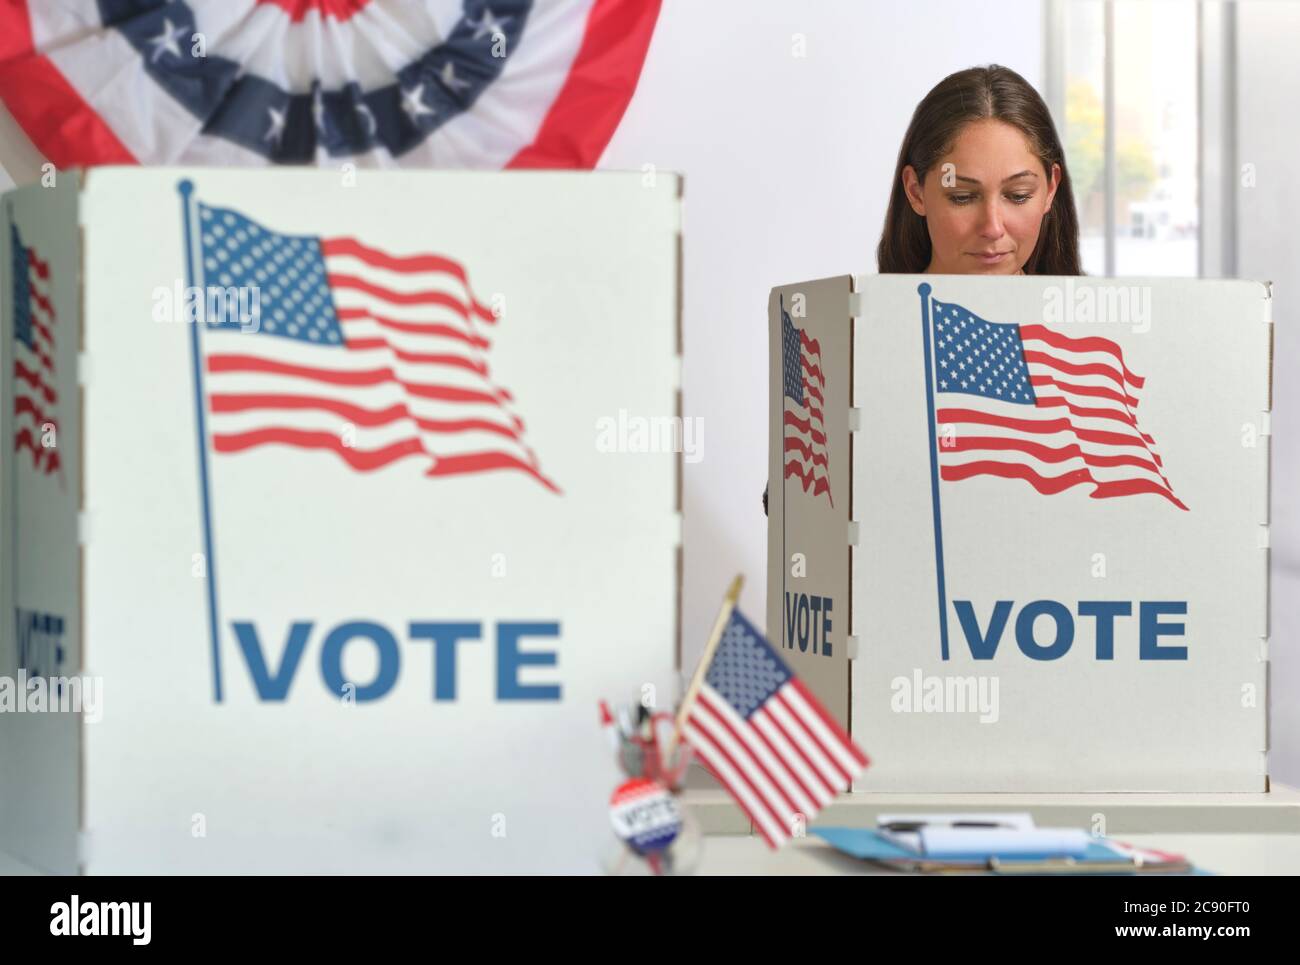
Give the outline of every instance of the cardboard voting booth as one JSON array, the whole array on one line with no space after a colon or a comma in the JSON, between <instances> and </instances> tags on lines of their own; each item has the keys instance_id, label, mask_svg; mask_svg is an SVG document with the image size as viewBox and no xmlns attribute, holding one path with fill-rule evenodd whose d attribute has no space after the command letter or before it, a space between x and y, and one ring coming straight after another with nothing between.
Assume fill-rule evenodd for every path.
<instances>
[{"instance_id":1,"label":"cardboard voting booth","mask_svg":"<svg viewBox=\"0 0 1300 965\"><path fill-rule=\"evenodd\" d=\"M769 637L874 760L855 791L1265 791L1271 292L1265 284L1242 281L952 276L845 276L777 287L770 295Z\"/></svg>"},{"instance_id":2,"label":"cardboard voting booth","mask_svg":"<svg viewBox=\"0 0 1300 965\"><path fill-rule=\"evenodd\" d=\"M679 178L610 174L363 173L353 181L331 172L103 169L6 194L0 243L3 291L3 608L0 667L10 701L0 718L0 847L40 868L57 872L594 871L618 774L598 727L596 701L655 689L670 703L678 628L680 526L677 454L621 427L679 416Z\"/></svg>"}]
</instances>

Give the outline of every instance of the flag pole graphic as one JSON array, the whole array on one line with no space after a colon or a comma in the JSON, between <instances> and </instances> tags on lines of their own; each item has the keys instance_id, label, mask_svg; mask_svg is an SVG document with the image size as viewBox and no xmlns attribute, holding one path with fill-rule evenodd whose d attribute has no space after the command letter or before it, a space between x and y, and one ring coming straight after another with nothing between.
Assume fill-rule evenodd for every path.
<instances>
[{"instance_id":1,"label":"flag pole graphic","mask_svg":"<svg viewBox=\"0 0 1300 965\"><path fill-rule=\"evenodd\" d=\"M664 750L661 760L670 761L681 738L682 731L716 650L721 641L725 629L737 604L744 580L743 575L737 574L728 590L694 674L677 715L674 729Z\"/></svg>"},{"instance_id":2,"label":"flag pole graphic","mask_svg":"<svg viewBox=\"0 0 1300 965\"><path fill-rule=\"evenodd\" d=\"M199 340L199 327L205 323L205 302L201 295L198 316L191 325L190 336L196 412L196 428L203 527L211 655L215 701L219 703L223 700L221 667L219 645L219 615L217 598L207 455L207 441L202 362ZM181 198L185 241L185 260L188 286L191 292L198 288L194 259L195 239L192 222L192 198L194 186L189 179L179 181L178 190Z\"/></svg>"},{"instance_id":3,"label":"flag pole graphic","mask_svg":"<svg viewBox=\"0 0 1300 965\"><path fill-rule=\"evenodd\" d=\"M941 650L942 659L947 661L949 657L949 646L940 500L935 402L933 370L934 366L931 339L931 306L930 299L931 287L927 282L917 286L921 299L926 391L928 421L932 503Z\"/></svg>"},{"instance_id":4,"label":"flag pole graphic","mask_svg":"<svg viewBox=\"0 0 1300 965\"><path fill-rule=\"evenodd\" d=\"M788 570L786 501L785 450L785 433L784 416L786 408L785 395L785 372L786 368L784 327L785 313L782 293L778 296L782 322L780 342L782 357L782 393L781 400L782 412L781 437L779 447L779 472L778 477L782 492L782 550L780 563L782 578L781 614L784 615L787 604L787 578ZM783 618L781 625L781 648L786 646L785 633L786 624ZM793 647L793 639L788 643ZM768 628L769 636L772 628Z\"/></svg>"}]
</instances>

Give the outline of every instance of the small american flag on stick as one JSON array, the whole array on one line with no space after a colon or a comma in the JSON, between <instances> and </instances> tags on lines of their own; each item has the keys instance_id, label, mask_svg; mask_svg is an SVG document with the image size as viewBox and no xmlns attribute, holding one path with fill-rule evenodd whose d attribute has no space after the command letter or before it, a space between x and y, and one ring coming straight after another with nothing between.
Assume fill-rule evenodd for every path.
<instances>
[{"instance_id":1,"label":"small american flag on stick","mask_svg":"<svg viewBox=\"0 0 1300 965\"><path fill-rule=\"evenodd\" d=\"M990 323L962 307L932 299L934 374L940 479L953 482L984 475L1023 480L1042 495L1053 495L1079 485L1090 485L1092 499L1155 493L1184 511L1188 507L1175 495L1153 438L1139 426L1136 410L1145 380L1128 369L1120 344L1101 336L1070 338L1039 324Z\"/></svg>"},{"instance_id":2,"label":"small american flag on stick","mask_svg":"<svg viewBox=\"0 0 1300 965\"><path fill-rule=\"evenodd\" d=\"M448 257L430 254L396 255L350 237L291 236L270 231L237 211L198 204L198 250L205 291L257 288L260 307L255 327L236 315L207 319L203 336L205 377L214 451L232 454L267 445L331 451L357 471L373 471L409 457L424 461L426 476L448 477L504 470L520 472L558 494L528 443L510 392L496 384L489 373L487 331L498 319L472 292L465 267Z\"/></svg>"},{"instance_id":3,"label":"small american flag on stick","mask_svg":"<svg viewBox=\"0 0 1300 965\"><path fill-rule=\"evenodd\" d=\"M51 272L49 264L40 258L35 248L24 245L16 225L11 225L13 282L14 380L15 452L30 451L34 469L46 476L59 472L61 464L57 447L45 443L49 431L57 432L55 369L57 318L51 299Z\"/></svg>"},{"instance_id":4,"label":"small american flag on stick","mask_svg":"<svg viewBox=\"0 0 1300 965\"><path fill-rule=\"evenodd\" d=\"M826 388L819 343L795 326L781 299L783 375L783 478L797 477L803 489L815 497L825 492L833 507L833 498L830 487L827 440L824 413Z\"/></svg>"},{"instance_id":5,"label":"small american flag on stick","mask_svg":"<svg viewBox=\"0 0 1300 965\"><path fill-rule=\"evenodd\" d=\"M740 611L732 607L716 648L705 654L702 679L683 705L682 735L753 822L754 827L774 850L793 836L853 781L870 761Z\"/></svg>"}]
</instances>

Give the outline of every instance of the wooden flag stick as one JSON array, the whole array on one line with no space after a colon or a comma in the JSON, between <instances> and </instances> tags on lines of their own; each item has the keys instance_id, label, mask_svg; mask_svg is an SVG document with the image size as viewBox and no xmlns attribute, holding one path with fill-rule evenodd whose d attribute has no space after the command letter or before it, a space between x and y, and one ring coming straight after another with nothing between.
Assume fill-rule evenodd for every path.
<instances>
[{"instance_id":1,"label":"wooden flag stick","mask_svg":"<svg viewBox=\"0 0 1300 965\"><path fill-rule=\"evenodd\" d=\"M662 759L665 765L671 760L681 738L682 731L714 654L721 641L724 631L737 604L744 581L743 575L738 574L734 579L726 595L694 674L677 715L675 726L663 754Z\"/></svg>"}]
</instances>

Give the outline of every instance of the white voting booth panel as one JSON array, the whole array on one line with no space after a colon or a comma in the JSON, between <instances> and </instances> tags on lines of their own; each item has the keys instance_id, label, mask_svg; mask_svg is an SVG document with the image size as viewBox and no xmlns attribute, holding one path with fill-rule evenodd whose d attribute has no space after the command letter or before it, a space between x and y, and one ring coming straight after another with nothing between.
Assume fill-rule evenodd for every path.
<instances>
[{"instance_id":1,"label":"white voting booth panel","mask_svg":"<svg viewBox=\"0 0 1300 965\"><path fill-rule=\"evenodd\" d=\"M96 713L0 713L0 847L43 870L100 872L593 871L607 839L606 799L619 779L594 712L598 699L672 690L678 621L680 525L677 454L598 440L610 420L661 419L679 413L679 179L567 173L363 173L349 185L333 172L102 169L4 197L4 287L15 285L15 238L49 264L33 317L55 329L48 404L16 413L15 393L32 394L5 361L3 434L57 421L56 471L25 447L3 462L5 600L1 676L83 674L103 687ZM259 291L257 310L194 319L188 285ZM6 298L3 317L5 354L25 324Z\"/></svg>"},{"instance_id":2,"label":"white voting booth panel","mask_svg":"<svg viewBox=\"0 0 1300 965\"><path fill-rule=\"evenodd\" d=\"M1261 791L1266 789L1267 563L1272 294L1264 284L1242 281L952 276L847 276L778 287L770 299L772 365L768 632L873 759L855 791Z\"/></svg>"}]
</instances>

